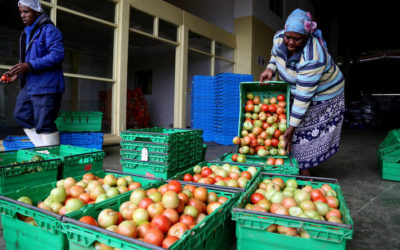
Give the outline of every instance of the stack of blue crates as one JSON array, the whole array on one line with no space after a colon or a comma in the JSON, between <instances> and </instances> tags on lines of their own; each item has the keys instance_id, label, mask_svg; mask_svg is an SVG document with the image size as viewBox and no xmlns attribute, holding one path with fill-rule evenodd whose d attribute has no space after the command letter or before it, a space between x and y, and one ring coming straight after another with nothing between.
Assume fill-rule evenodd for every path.
<instances>
[{"instance_id":1,"label":"stack of blue crates","mask_svg":"<svg viewBox=\"0 0 400 250\"><path fill-rule=\"evenodd\" d=\"M203 137L204 141L213 141L219 144L226 145L233 145L232 141L233 137L237 136L238 129L240 101L240 82L247 82L253 80L253 76L245 74L222 73L215 76L194 76L192 80L192 99L191 108L192 128L204 130Z\"/></svg>"},{"instance_id":2,"label":"stack of blue crates","mask_svg":"<svg viewBox=\"0 0 400 250\"><path fill-rule=\"evenodd\" d=\"M64 145L68 145L93 149L102 149L103 139L103 133L97 132L78 133L70 132L60 132L60 144ZM3 144L5 151L22 149L25 148L30 148L34 147L27 136L9 136L3 140Z\"/></svg>"},{"instance_id":3,"label":"stack of blue crates","mask_svg":"<svg viewBox=\"0 0 400 250\"><path fill-rule=\"evenodd\" d=\"M203 129L203 141L214 141L214 127L213 125L215 113L215 99L214 80L212 76L205 76L197 75L192 78L192 86L191 107L191 111L192 129Z\"/></svg>"},{"instance_id":4,"label":"stack of blue crates","mask_svg":"<svg viewBox=\"0 0 400 250\"><path fill-rule=\"evenodd\" d=\"M247 82L253 80L253 76L245 74L222 73L217 75L214 77L215 81L216 109L215 132L215 142L219 144L226 145L232 145L232 141L233 137L237 136L238 130L238 126L240 110L240 82Z\"/></svg>"}]
</instances>

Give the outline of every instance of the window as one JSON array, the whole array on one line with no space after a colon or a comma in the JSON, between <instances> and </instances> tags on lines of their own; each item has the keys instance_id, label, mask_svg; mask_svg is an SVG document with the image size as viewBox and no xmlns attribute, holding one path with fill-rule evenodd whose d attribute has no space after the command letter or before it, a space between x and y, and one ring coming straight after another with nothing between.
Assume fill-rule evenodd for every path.
<instances>
[{"instance_id":1,"label":"window","mask_svg":"<svg viewBox=\"0 0 400 250\"><path fill-rule=\"evenodd\" d=\"M281 0L270 0L269 3L269 7L271 11L275 13L278 17L282 18L283 12L283 1Z\"/></svg>"},{"instance_id":2,"label":"window","mask_svg":"<svg viewBox=\"0 0 400 250\"><path fill-rule=\"evenodd\" d=\"M135 72L135 79L134 84L135 82L135 87L133 88L139 88L141 89L143 94L147 95L151 95L152 93L152 70L140 70Z\"/></svg>"}]
</instances>

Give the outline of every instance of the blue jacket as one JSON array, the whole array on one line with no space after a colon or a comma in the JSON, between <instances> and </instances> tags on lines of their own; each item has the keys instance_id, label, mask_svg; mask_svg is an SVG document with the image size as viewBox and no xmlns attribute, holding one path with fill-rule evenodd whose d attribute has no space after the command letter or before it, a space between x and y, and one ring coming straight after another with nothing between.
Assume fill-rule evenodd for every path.
<instances>
[{"instance_id":1,"label":"blue jacket","mask_svg":"<svg viewBox=\"0 0 400 250\"><path fill-rule=\"evenodd\" d=\"M26 45L26 34L24 30L20 37L20 62L26 62L29 66L29 71L21 75L20 76L20 84L21 88L25 87L28 93L32 95L37 94L64 93L64 80L62 68L62 63L64 59L64 54L63 37L59 29L55 27L55 26L46 14L42 14L39 18L30 34L30 39L28 45Z\"/></svg>"}]
</instances>

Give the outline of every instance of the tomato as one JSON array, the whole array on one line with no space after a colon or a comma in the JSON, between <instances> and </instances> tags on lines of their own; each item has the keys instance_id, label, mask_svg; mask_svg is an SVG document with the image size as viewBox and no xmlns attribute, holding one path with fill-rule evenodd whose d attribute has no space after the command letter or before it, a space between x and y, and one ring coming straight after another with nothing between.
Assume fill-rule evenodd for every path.
<instances>
[{"instance_id":1,"label":"tomato","mask_svg":"<svg viewBox=\"0 0 400 250\"><path fill-rule=\"evenodd\" d=\"M342 216L340 212L341 211L337 209L333 209L331 210L325 215L328 220L329 220L329 218L333 216L334 217L336 217L340 219L342 218Z\"/></svg>"},{"instance_id":2,"label":"tomato","mask_svg":"<svg viewBox=\"0 0 400 250\"><path fill-rule=\"evenodd\" d=\"M79 198L86 204L91 201L89 193L83 193L81 194L80 194L78 198Z\"/></svg>"},{"instance_id":3,"label":"tomato","mask_svg":"<svg viewBox=\"0 0 400 250\"><path fill-rule=\"evenodd\" d=\"M328 196L326 198L328 206L332 208L338 208L339 206L339 201L336 197Z\"/></svg>"},{"instance_id":4,"label":"tomato","mask_svg":"<svg viewBox=\"0 0 400 250\"><path fill-rule=\"evenodd\" d=\"M256 96L256 98L255 96L253 100L254 104L260 104L261 102L261 100L259 96Z\"/></svg>"},{"instance_id":5,"label":"tomato","mask_svg":"<svg viewBox=\"0 0 400 250\"><path fill-rule=\"evenodd\" d=\"M175 236L168 236L163 240L162 245L162 247L166 249L167 249L172 245L178 240L179 240L179 238Z\"/></svg>"},{"instance_id":6,"label":"tomato","mask_svg":"<svg viewBox=\"0 0 400 250\"><path fill-rule=\"evenodd\" d=\"M281 131L278 129L277 128L274 132L273 137L278 138L282 135Z\"/></svg>"},{"instance_id":7,"label":"tomato","mask_svg":"<svg viewBox=\"0 0 400 250\"><path fill-rule=\"evenodd\" d=\"M247 121L252 123L253 125L253 120L249 118L246 118L245 122L247 122Z\"/></svg>"},{"instance_id":8,"label":"tomato","mask_svg":"<svg viewBox=\"0 0 400 250\"><path fill-rule=\"evenodd\" d=\"M116 212L117 216L118 214L118 219L116 225L119 225L122 221L123 223L124 219L121 213L120 212Z\"/></svg>"},{"instance_id":9,"label":"tomato","mask_svg":"<svg viewBox=\"0 0 400 250\"><path fill-rule=\"evenodd\" d=\"M116 233L129 237L136 238L138 233L137 230L136 224L132 221L124 221L120 223L117 228Z\"/></svg>"},{"instance_id":10,"label":"tomato","mask_svg":"<svg viewBox=\"0 0 400 250\"><path fill-rule=\"evenodd\" d=\"M275 160L275 164L273 165L284 165L284 160L282 158L278 158Z\"/></svg>"},{"instance_id":11,"label":"tomato","mask_svg":"<svg viewBox=\"0 0 400 250\"><path fill-rule=\"evenodd\" d=\"M266 104L262 104L260 110L264 112L268 112L269 110L269 106Z\"/></svg>"},{"instance_id":12,"label":"tomato","mask_svg":"<svg viewBox=\"0 0 400 250\"><path fill-rule=\"evenodd\" d=\"M252 176L250 172L248 171L243 171L241 174L241 176L247 178L245 179L251 180L252 178Z\"/></svg>"},{"instance_id":13,"label":"tomato","mask_svg":"<svg viewBox=\"0 0 400 250\"><path fill-rule=\"evenodd\" d=\"M262 128L265 130L269 127L272 126L266 122L263 122Z\"/></svg>"},{"instance_id":14,"label":"tomato","mask_svg":"<svg viewBox=\"0 0 400 250\"><path fill-rule=\"evenodd\" d=\"M232 142L237 145L240 144L240 138L237 136L233 138Z\"/></svg>"},{"instance_id":15,"label":"tomato","mask_svg":"<svg viewBox=\"0 0 400 250\"><path fill-rule=\"evenodd\" d=\"M182 192L178 194L178 198L181 200L186 204L189 200L189 196L186 194Z\"/></svg>"},{"instance_id":16,"label":"tomato","mask_svg":"<svg viewBox=\"0 0 400 250\"><path fill-rule=\"evenodd\" d=\"M193 177L193 181L196 182L198 182L202 177L202 175L200 174L195 174Z\"/></svg>"},{"instance_id":17,"label":"tomato","mask_svg":"<svg viewBox=\"0 0 400 250\"><path fill-rule=\"evenodd\" d=\"M200 201L200 200L193 198L192 199L191 198L187 204L190 206L192 206L196 208L199 212L202 211L203 207L203 202ZM208 199L208 194L207 197Z\"/></svg>"},{"instance_id":18,"label":"tomato","mask_svg":"<svg viewBox=\"0 0 400 250\"><path fill-rule=\"evenodd\" d=\"M211 173L212 175L212 169L208 167L204 167L201 171L201 175L202 177L206 177L210 175Z\"/></svg>"},{"instance_id":19,"label":"tomato","mask_svg":"<svg viewBox=\"0 0 400 250\"><path fill-rule=\"evenodd\" d=\"M280 102L285 101L285 96L282 94L277 96L277 100Z\"/></svg>"},{"instance_id":20,"label":"tomato","mask_svg":"<svg viewBox=\"0 0 400 250\"><path fill-rule=\"evenodd\" d=\"M185 231L189 230L189 226L186 224L182 222L178 222L171 227L168 232L168 236L174 236L180 238L185 232Z\"/></svg>"},{"instance_id":21,"label":"tomato","mask_svg":"<svg viewBox=\"0 0 400 250\"><path fill-rule=\"evenodd\" d=\"M196 223L196 221L193 216L184 214L183 213L180 217L180 222L182 222L189 226L197 224Z\"/></svg>"},{"instance_id":22,"label":"tomato","mask_svg":"<svg viewBox=\"0 0 400 250\"><path fill-rule=\"evenodd\" d=\"M276 112L277 108L278 107L274 104L270 104L272 105L269 105L269 112L274 113Z\"/></svg>"},{"instance_id":23,"label":"tomato","mask_svg":"<svg viewBox=\"0 0 400 250\"><path fill-rule=\"evenodd\" d=\"M193 176L190 174L188 173L184 175L183 180L186 181L190 182L193 181Z\"/></svg>"},{"instance_id":24,"label":"tomato","mask_svg":"<svg viewBox=\"0 0 400 250\"><path fill-rule=\"evenodd\" d=\"M327 203L327 199L323 196L321 196L316 198L312 201L314 202L319 201L325 203ZM329 207L329 204L328 205Z\"/></svg>"},{"instance_id":25,"label":"tomato","mask_svg":"<svg viewBox=\"0 0 400 250\"><path fill-rule=\"evenodd\" d=\"M260 193L255 193L251 195L251 202L254 204L256 204L260 201L264 199L265 199L264 195L263 195Z\"/></svg>"},{"instance_id":26,"label":"tomato","mask_svg":"<svg viewBox=\"0 0 400 250\"><path fill-rule=\"evenodd\" d=\"M196 188L194 185L188 185L190 184L186 185L185 184L184 189L188 189L189 190L193 193Z\"/></svg>"},{"instance_id":27,"label":"tomato","mask_svg":"<svg viewBox=\"0 0 400 250\"><path fill-rule=\"evenodd\" d=\"M284 114L279 114L278 118L279 120L280 121L284 119L286 119L286 115Z\"/></svg>"},{"instance_id":28,"label":"tomato","mask_svg":"<svg viewBox=\"0 0 400 250\"><path fill-rule=\"evenodd\" d=\"M253 100L247 100L246 105L249 104L254 104Z\"/></svg>"},{"instance_id":29,"label":"tomato","mask_svg":"<svg viewBox=\"0 0 400 250\"><path fill-rule=\"evenodd\" d=\"M217 182L223 180L223 177L222 177L218 175L215 177L215 182Z\"/></svg>"},{"instance_id":30,"label":"tomato","mask_svg":"<svg viewBox=\"0 0 400 250\"><path fill-rule=\"evenodd\" d=\"M271 140L271 144L273 147L277 147L279 143L279 140L276 138L272 138Z\"/></svg>"},{"instance_id":31,"label":"tomato","mask_svg":"<svg viewBox=\"0 0 400 250\"><path fill-rule=\"evenodd\" d=\"M311 200L314 201L315 201L316 198L324 197L323 193L318 189L313 189L310 193ZM325 198L325 202L326 204L326 200Z\"/></svg>"},{"instance_id":32,"label":"tomato","mask_svg":"<svg viewBox=\"0 0 400 250\"><path fill-rule=\"evenodd\" d=\"M203 202L207 201L208 193L207 189L203 187L199 187L195 189L193 193L194 197L194 198L198 199Z\"/></svg>"},{"instance_id":33,"label":"tomato","mask_svg":"<svg viewBox=\"0 0 400 250\"><path fill-rule=\"evenodd\" d=\"M285 108L286 106L286 102L283 101L278 103L278 107L280 107Z\"/></svg>"},{"instance_id":34,"label":"tomato","mask_svg":"<svg viewBox=\"0 0 400 250\"><path fill-rule=\"evenodd\" d=\"M180 193L182 189L181 184L179 181L174 180L170 181L167 185L168 192L169 191L173 191L177 193Z\"/></svg>"},{"instance_id":35,"label":"tomato","mask_svg":"<svg viewBox=\"0 0 400 250\"><path fill-rule=\"evenodd\" d=\"M134 182L130 184L129 184L128 188L130 191L141 187L141 184L138 182Z\"/></svg>"},{"instance_id":36,"label":"tomato","mask_svg":"<svg viewBox=\"0 0 400 250\"><path fill-rule=\"evenodd\" d=\"M146 242L157 246L161 246L163 239L164 241L164 236L162 232L157 228L150 228L146 233L144 237L144 242Z\"/></svg>"},{"instance_id":37,"label":"tomato","mask_svg":"<svg viewBox=\"0 0 400 250\"><path fill-rule=\"evenodd\" d=\"M146 197L142 199L139 203L138 207L141 208L147 209L149 205L153 203L153 200L147 197Z\"/></svg>"},{"instance_id":38,"label":"tomato","mask_svg":"<svg viewBox=\"0 0 400 250\"><path fill-rule=\"evenodd\" d=\"M267 160L266 164L269 165L275 165L275 160L276 162L275 158L271 157L270 156Z\"/></svg>"},{"instance_id":39,"label":"tomato","mask_svg":"<svg viewBox=\"0 0 400 250\"><path fill-rule=\"evenodd\" d=\"M89 224L94 226L98 226L98 223L97 222L93 217L89 216L84 216L78 220L81 221L81 222Z\"/></svg>"},{"instance_id":40,"label":"tomato","mask_svg":"<svg viewBox=\"0 0 400 250\"><path fill-rule=\"evenodd\" d=\"M166 217L170 220L171 224L171 225L177 223L179 220L179 215L175 209L170 208L166 209L165 209L163 213L161 214Z\"/></svg>"},{"instance_id":41,"label":"tomato","mask_svg":"<svg viewBox=\"0 0 400 250\"><path fill-rule=\"evenodd\" d=\"M251 139L251 141L250 146L254 148L258 146L258 143L256 138L255 138Z\"/></svg>"},{"instance_id":42,"label":"tomato","mask_svg":"<svg viewBox=\"0 0 400 250\"><path fill-rule=\"evenodd\" d=\"M171 223L167 216L161 215L157 215L152 219L151 224L151 226L156 228L161 229L159 230L165 234L166 233L167 233L171 225Z\"/></svg>"},{"instance_id":43,"label":"tomato","mask_svg":"<svg viewBox=\"0 0 400 250\"><path fill-rule=\"evenodd\" d=\"M276 112L279 116L279 114L284 114L285 112L284 108L283 107L279 107L278 105Z\"/></svg>"},{"instance_id":44,"label":"tomato","mask_svg":"<svg viewBox=\"0 0 400 250\"><path fill-rule=\"evenodd\" d=\"M233 160L231 161L237 162L238 155L237 154L233 154L231 158Z\"/></svg>"},{"instance_id":45,"label":"tomato","mask_svg":"<svg viewBox=\"0 0 400 250\"><path fill-rule=\"evenodd\" d=\"M158 191L163 195L164 194L168 191L168 187L167 184L165 184L161 185L159 188L158 186Z\"/></svg>"},{"instance_id":46,"label":"tomato","mask_svg":"<svg viewBox=\"0 0 400 250\"><path fill-rule=\"evenodd\" d=\"M250 103L248 103L247 105L246 103L245 110L247 112L253 112L254 110L254 104Z\"/></svg>"},{"instance_id":47,"label":"tomato","mask_svg":"<svg viewBox=\"0 0 400 250\"><path fill-rule=\"evenodd\" d=\"M144 238L144 237L148 230L150 230L152 227L150 223L150 222L147 221L142 223L137 227L138 235L139 237Z\"/></svg>"},{"instance_id":48,"label":"tomato","mask_svg":"<svg viewBox=\"0 0 400 250\"><path fill-rule=\"evenodd\" d=\"M6 75L2 75L1 80L1 81L6 82L7 80L7 76Z\"/></svg>"}]
</instances>

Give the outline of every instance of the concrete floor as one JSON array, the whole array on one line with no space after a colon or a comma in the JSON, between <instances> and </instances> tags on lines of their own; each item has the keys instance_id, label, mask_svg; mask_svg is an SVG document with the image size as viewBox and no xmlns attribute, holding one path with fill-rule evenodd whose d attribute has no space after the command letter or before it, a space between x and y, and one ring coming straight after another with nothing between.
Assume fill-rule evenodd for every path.
<instances>
[{"instance_id":1,"label":"concrete floor","mask_svg":"<svg viewBox=\"0 0 400 250\"><path fill-rule=\"evenodd\" d=\"M339 180L347 205L350 210L352 218L354 222L354 232L352 240L347 241L347 249L400 249L400 182L382 180L379 174L377 154L376 150L380 142L385 138L387 131L358 130L343 130L340 149L336 155L324 163L323 166L313 169L312 174L314 176L336 178ZM105 147L106 156L104 160L104 168L109 169L122 170L119 161L119 146L112 146L110 147ZM234 146L224 146L213 143L207 143L208 147L206 156L206 160L212 160L226 152L230 152L234 150ZM0 249L5 249L3 237L0 241Z\"/></svg>"}]
</instances>

